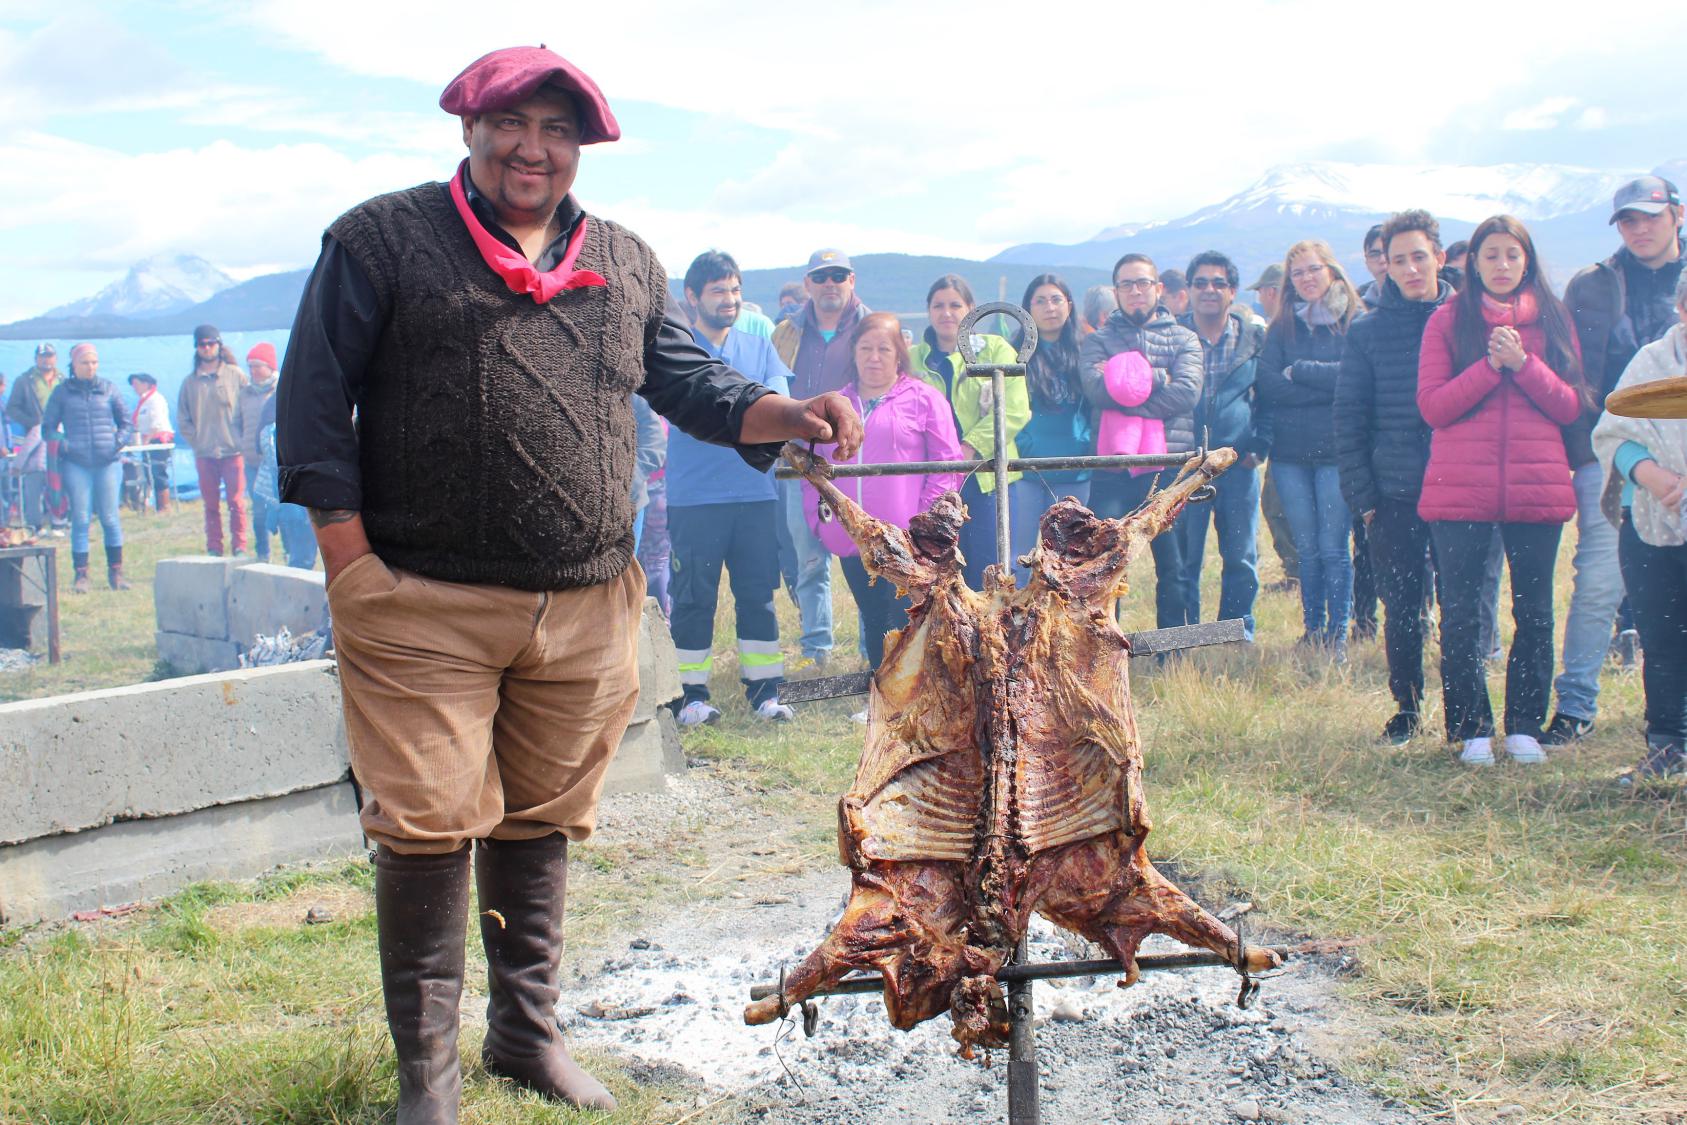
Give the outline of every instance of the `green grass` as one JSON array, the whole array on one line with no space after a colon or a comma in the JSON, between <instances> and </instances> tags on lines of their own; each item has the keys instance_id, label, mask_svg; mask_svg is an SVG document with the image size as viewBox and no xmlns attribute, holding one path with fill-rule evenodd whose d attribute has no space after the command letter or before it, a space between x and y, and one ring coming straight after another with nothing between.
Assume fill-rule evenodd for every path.
<instances>
[{"instance_id":1,"label":"green grass","mask_svg":"<svg viewBox=\"0 0 1687 1125\"><path fill-rule=\"evenodd\" d=\"M69 539L45 539L42 543L57 547L56 564L60 595L62 662L54 667L44 659L27 669L0 673L0 702L43 697L149 681L174 674L157 664L152 582L159 559L204 554L203 507L197 502L186 502L163 514L123 511L125 572L135 588L121 593L107 588L103 535L96 520L91 531L91 593L72 595L73 566Z\"/></svg>"},{"instance_id":2,"label":"green grass","mask_svg":"<svg viewBox=\"0 0 1687 1125\"><path fill-rule=\"evenodd\" d=\"M1201 877L1208 897L1233 894L1254 900L1258 924L1279 933L1351 941L1340 987L1352 1005L1331 1049L1351 1077L1450 1121L1485 1121L1500 1106L1523 1105L1527 1121L1680 1123L1687 1112L1687 799L1679 784L1627 794L1612 779L1642 752L1640 681L1607 671L1597 735L1538 768L1461 769L1438 739L1439 708L1427 712L1430 730L1403 748L1377 744L1374 736L1392 710L1380 646L1358 644L1345 671L1298 658L1299 602L1276 594L1261 597L1258 644L1136 669L1155 857ZM254 886L195 888L138 917L64 932L0 933L0 1121L376 1121L390 1115L394 1088L378 993L366 865L268 880ZM575 849L568 930L572 950L607 948L649 917L727 894L756 871L835 861L834 803L852 776L862 730L847 720L858 700L806 706L794 723L769 727L750 716L737 683L730 598L722 591L714 687L723 722L687 735L687 746L778 825L771 860L722 849L709 823L677 825L671 839L644 844L602 838ZM624 1122L674 1122L692 1113L696 1091L603 1057L590 1060L624 1102ZM464 1121L497 1123L572 1120L469 1069ZM854 668L854 612L836 578L838 646L829 674ZM1145 559L1125 608L1127 629L1150 625L1153 572ZM350 904L329 926L297 924L312 894ZM156 557L194 549L196 509L161 539ZM779 596L784 635L795 641L795 614ZM730 1100L691 1120L732 1120ZM1216 566L1209 567L1205 604L1217 605ZM1567 546L1560 572L1560 621L1568 586ZM105 669L151 667L138 653ZM1427 655L1432 699L1438 691L1433 643ZM150 604L140 642L151 649Z\"/></svg>"}]
</instances>

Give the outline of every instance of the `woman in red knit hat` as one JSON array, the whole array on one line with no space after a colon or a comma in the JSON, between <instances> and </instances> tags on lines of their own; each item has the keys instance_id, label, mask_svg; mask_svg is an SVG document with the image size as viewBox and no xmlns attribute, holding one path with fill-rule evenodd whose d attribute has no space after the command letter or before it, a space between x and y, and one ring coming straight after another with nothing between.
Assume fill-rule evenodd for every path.
<instances>
[{"instance_id":1,"label":"woman in red knit hat","mask_svg":"<svg viewBox=\"0 0 1687 1125\"><path fill-rule=\"evenodd\" d=\"M1492 765L1495 728L1479 644L1479 602L1484 559L1496 525L1501 533L1510 574L1515 633L1507 664L1504 749L1519 763L1538 763L1546 757L1539 744L1553 665L1553 574L1562 526L1577 510L1561 428L1577 419L1587 397L1577 342L1566 309L1546 286L1531 237L1521 222L1503 214L1484 221L1471 236L1467 284L1457 297L1437 310L1427 322L1419 362L1418 408L1432 430L1431 450L1418 511L1430 528L1443 583L1442 672L1447 738L1460 744L1460 760L1469 765Z\"/></svg>"}]
</instances>

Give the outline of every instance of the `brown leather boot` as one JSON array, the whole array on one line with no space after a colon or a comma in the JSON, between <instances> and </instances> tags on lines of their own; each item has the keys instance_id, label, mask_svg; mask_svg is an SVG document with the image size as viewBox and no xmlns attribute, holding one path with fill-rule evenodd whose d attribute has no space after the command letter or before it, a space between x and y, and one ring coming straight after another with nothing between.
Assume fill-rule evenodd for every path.
<instances>
[{"instance_id":1,"label":"brown leather boot","mask_svg":"<svg viewBox=\"0 0 1687 1125\"><path fill-rule=\"evenodd\" d=\"M458 1044L459 1007L464 971L464 944L468 904L469 847L444 855L402 855L381 844L375 856L375 894L382 983L388 1024L398 1058L398 1125L456 1125L462 1077Z\"/></svg>"},{"instance_id":2,"label":"brown leather boot","mask_svg":"<svg viewBox=\"0 0 1687 1125\"><path fill-rule=\"evenodd\" d=\"M89 568L86 564L75 566L72 588L72 594L87 594L90 590Z\"/></svg>"},{"instance_id":3,"label":"brown leather boot","mask_svg":"<svg viewBox=\"0 0 1687 1125\"><path fill-rule=\"evenodd\" d=\"M489 968L488 1029L483 1046L483 1063L488 1073L506 1078L546 1096L584 1108L613 1111L618 1104L605 1087L576 1064L567 1051L556 1014L567 869L567 838L558 833L527 841L482 840L477 843L475 862L482 937Z\"/></svg>"},{"instance_id":4,"label":"brown leather boot","mask_svg":"<svg viewBox=\"0 0 1687 1125\"><path fill-rule=\"evenodd\" d=\"M132 588L130 583L124 576L122 547L107 548L108 570L108 584L112 590L128 590Z\"/></svg>"}]
</instances>

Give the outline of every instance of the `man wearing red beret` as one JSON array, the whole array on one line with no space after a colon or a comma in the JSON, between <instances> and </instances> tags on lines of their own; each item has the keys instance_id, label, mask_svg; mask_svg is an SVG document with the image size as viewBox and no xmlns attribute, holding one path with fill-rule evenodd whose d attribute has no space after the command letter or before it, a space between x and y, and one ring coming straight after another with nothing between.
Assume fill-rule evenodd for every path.
<instances>
[{"instance_id":1,"label":"man wearing red beret","mask_svg":"<svg viewBox=\"0 0 1687 1125\"><path fill-rule=\"evenodd\" d=\"M439 105L460 118L469 155L451 179L377 197L332 223L294 323L277 402L282 500L310 507L327 570L352 767L365 795L361 823L376 846L376 899L383 991L399 1064L399 1122L455 1122L461 1083L456 1042L471 848L489 973L486 1070L575 1105L611 1110L615 1099L570 1059L555 1015L568 841L589 837L605 770L635 707L635 644L645 580L632 558L633 393L692 436L737 448L751 466L767 468L785 439L837 439L854 455L862 425L841 395L793 401L741 376L700 348L668 296L667 273L644 242L617 224L585 214L570 194L582 145L618 139L620 130L599 87L572 64L542 47L499 50L474 62L445 89Z\"/></svg>"}]
</instances>

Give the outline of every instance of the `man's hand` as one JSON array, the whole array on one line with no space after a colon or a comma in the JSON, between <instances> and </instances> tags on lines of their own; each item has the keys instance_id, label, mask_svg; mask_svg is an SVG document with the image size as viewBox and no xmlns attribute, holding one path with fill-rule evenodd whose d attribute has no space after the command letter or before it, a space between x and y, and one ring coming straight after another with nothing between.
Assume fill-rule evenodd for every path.
<instances>
[{"instance_id":1,"label":"man's hand","mask_svg":"<svg viewBox=\"0 0 1687 1125\"><path fill-rule=\"evenodd\" d=\"M355 510L326 510L309 508L309 514L322 555L326 574L326 584L330 585L345 568L361 556L373 551L364 529L360 512Z\"/></svg>"},{"instance_id":2,"label":"man's hand","mask_svg":"<svg viewBox=\"0 0 1687 1125\"><path fill-rule=\"evenodd\" d=\"M744 414L739 441L745 445L801 440L836 443L835 457L841 461L853 460L863 440L862 422L847 399L835 392L827 392L806 400L797 400L776 394L763 395Z\"/></svg>"}]
</instances>

